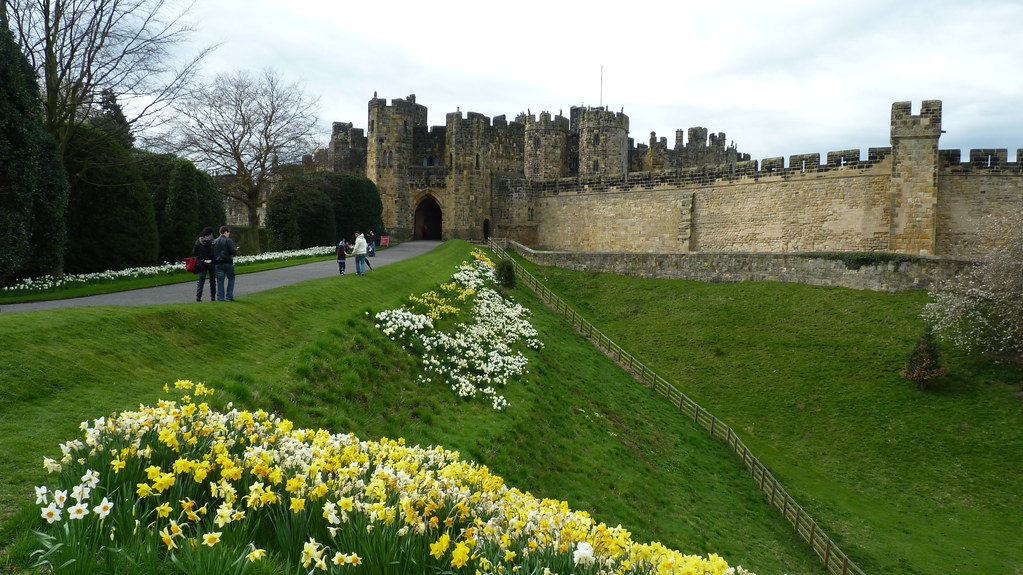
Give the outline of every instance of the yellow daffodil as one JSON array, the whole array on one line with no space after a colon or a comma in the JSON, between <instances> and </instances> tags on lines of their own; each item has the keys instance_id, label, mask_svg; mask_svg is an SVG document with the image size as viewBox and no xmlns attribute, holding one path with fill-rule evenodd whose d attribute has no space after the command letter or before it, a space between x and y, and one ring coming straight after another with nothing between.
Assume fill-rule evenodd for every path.
<instances>
[{"instance_id":1,"label":"yellow daffodil","mask_svg":"<svg viewBox=\"0 0 1023 575\"><path fill-rule=\"evenodd\" d=\"M263 549L254 548L251 552L246 555L246 559L251 562L254 562L262 559L265 557L266 551Z\"/></svg>"},{"instance_id":2,"label":"yellow daffodil","mask_svg":"<svg viewBox=\"0 0 1023 575\"><path fill-rule=\"evenodd\" d=\"M469 557L469 546L464 542L459 542L452 552L452 558L451 565L456 568L461 568L467 564Z\"/></svg>"},{"instance_id":3,"label":"yellow daffodil","mask_svg":"<svg viewBox=\"0 0 1023 575\"><path fill-rule=\"evenodd\" d=\"M172 511L171 507L168 502L164 502L155 508L159 518L165 518L169 516Z\"/></svg>"},{"instance_id":4,"label":"yellow daffodil","mask_svg":"<svg viewBox=\"0 0 1023 575\"><path fill-rule=\"evenodd\" d=\"M450 537L446 532L434 543L430 544L430 554L437 559L441 559L446 552L450 543Z\"/></svg>"}]
</instances>

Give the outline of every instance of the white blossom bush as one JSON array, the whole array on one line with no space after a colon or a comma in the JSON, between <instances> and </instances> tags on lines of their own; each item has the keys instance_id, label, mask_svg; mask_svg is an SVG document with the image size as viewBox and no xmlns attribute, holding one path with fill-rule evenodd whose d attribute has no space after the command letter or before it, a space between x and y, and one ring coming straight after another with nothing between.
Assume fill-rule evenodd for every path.
<instances>
[{"instance_id":1,"label":"white blossom bush","mask_svg":"<svg viewBox=\"0 0 1023 575\"><path fill-rule=\"evenodd\" d=\"M494 284L493 263L479 250L473 252L475 261L463 263L452 277L453 283L441 286L442 291L457 293L456 301L467 301L466 294L473 294L471 320L457 325L450 333L435 329L429 316L415 313L404 308L376 313L376 326L392 339L409 343L413 348L422 349L424 373L420 378L422 384L437 381L446 382L460 398L482 397L497 411L509 405L500 390L512 380L526 374L528 359L514 348L520 342L532 349L541 349L543 345L529 320L530 310L506 299L488 285ZM450 307L450 300L434 296L429 298L411 297L414 302L430 301L435 309Z\"/></svg>"},{"instance_id":2,"label":"white blossom bush","mask_svg":"<svg viewBox=\"0 0 1023 575\"><path fill-rule=\"evenodd\" d=\"M923 318L931 324L936 335L958 347L969 351L1015 353L1023 353L1023 217L989 218L980 226L991 247L978 263L949 280L939 282L931 292L932 301L925 306Z\"/></svg>"}]
</instances>

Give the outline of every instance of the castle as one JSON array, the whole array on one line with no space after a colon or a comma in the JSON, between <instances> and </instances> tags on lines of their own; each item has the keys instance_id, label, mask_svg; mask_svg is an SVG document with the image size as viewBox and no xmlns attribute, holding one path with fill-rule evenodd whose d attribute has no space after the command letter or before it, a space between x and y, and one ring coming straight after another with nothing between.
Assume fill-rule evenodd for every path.
<instances>
[{"instance_id":1,"label":"castle","mask_svg":"<svg viewBox=\"0 0 1023 575\"><path fill-rule=\"evenodd\" d=\"M1017 162L1007 163L1007 149L971 149L968 161L962 161L959 150L939 150L942 104L938 100L924 101L916 115L907 101L892 104L890 147L870 148L865 160L858 149L830 152L823 163L819 153L756 160L726 144L725 133L709 134L707 128L689 128L685 145L678 129L673 149L652 133L648 145L635 145L629 134L629 118L623 113L595 107L571 107L570 116L522 113L514 121L458 111L447 114L445 126L427 126L427 109L412 96L387 102L375 96L369 101L368 132L347 123L335 123L329 147L308 159L311 168L349 171L366 175L378 185L384 205L383 218L388 233L397 240L506 237L538 249L584 252L689 253L703 252L782 253L833 251L873 251L972 258L985 250L978 233L983 217L1018 211L1023 204L1023 150L1017 152Z\"/></svg>"}]
</instances>

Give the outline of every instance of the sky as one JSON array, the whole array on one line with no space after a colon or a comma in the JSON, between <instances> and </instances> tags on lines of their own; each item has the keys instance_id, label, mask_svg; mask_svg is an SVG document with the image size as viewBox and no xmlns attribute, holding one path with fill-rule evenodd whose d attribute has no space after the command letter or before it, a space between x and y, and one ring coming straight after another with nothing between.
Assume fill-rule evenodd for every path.
<instances>
[{"instance_id":1,"label":"sky","mask_svg":"<svg viewBox=\"0 0 1023 575\"><path fill-rule=\"evenodd\" d=\"M319 101L317 113L325 146L333 121L367 128L368 101L375 95L389 101L415 94L417 103L427 106L429 126L444 125L446 115L457 110L513 120L519 113L568 113L571 106L603 106L630 116L630 135L638 144L649 143L651 131L674 147L676 130L699 126L725 133L729 142L754 159L860 148L864 160L870 147L889 147L890 110L893 102L910 101L915 115L924 99L943 101L941 149L992 148L1007 148L1009 162L1023 146L1023 1L861 0L854 2L736 0L692 3L681 0L626 2L410 0L197 0L188 15L195 28L189 49L220 44L201 66L205 78L232 71L272 69Z\"/></svg>"}]
</instances>

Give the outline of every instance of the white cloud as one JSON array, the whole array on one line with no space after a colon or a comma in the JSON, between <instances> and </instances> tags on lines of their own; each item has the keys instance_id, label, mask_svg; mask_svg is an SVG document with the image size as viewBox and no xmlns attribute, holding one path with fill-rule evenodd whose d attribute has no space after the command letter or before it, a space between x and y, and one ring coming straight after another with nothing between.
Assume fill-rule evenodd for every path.
<instances>
[{"instance_id":1,"label":"white cloud","mask_svg":"<svg viewBox=\"0 0 1023 575\"><path fill-rule=\"evenodd\" d=\"M572 105L603 105L629 114L633 139L645 144L652 130L673 144L676 130L699 126L723 133L756 159L844 149L888 146L889 111L894 101L944 100L942 148L1004 147L1012 158L1023 142L1023 115L1014 104L1023 98L1023 82L1015 72L1023 52L1015 29L1023 19L1023 2L864 0L851 5L808 0L777 2L746 0L693 5L675 0L653 0L604 6L554 0L492 4L460 0L371 2L206 0L193 8L197 45L224 42L203 67L206 73L272 67L321 98L321 122L327 134L333 121L348 121L365 128L368 101L374 94L390 100L416 94L418 102L428 107L430 125L443 125L446 114L457 109L513 119L519 112L568 111Z\"/></svg>"}]
</instances>

